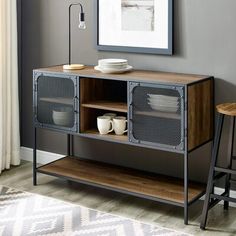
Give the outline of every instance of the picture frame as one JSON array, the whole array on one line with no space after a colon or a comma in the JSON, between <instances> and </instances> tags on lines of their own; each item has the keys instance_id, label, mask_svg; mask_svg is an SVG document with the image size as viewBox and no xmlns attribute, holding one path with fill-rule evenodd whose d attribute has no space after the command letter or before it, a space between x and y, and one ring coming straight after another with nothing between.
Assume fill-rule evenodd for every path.
<instances>
[{"instance_id":1,"label":"picture frame","mask_svg":"<svg viewBox=\"0 0 236 236\"><path fill-rule=\"evenodd\" d=\"M96 38L96 46L97 50L106 51L129 52L138 53L173 55L173 0L99 0L95 0Z\"/></svg>"}]
</instances>

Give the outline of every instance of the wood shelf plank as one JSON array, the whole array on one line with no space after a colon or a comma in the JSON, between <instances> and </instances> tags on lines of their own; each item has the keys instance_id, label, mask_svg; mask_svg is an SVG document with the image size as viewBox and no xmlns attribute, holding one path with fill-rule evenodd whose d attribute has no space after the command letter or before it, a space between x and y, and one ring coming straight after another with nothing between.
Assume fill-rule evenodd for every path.
<instances>
[{"instance_id":1,"label":"wood shelf plank","mask_svg":"<svg viewBox=\"0 0 236 236\"><path fill-rule=\"evenodd\" d=\"M82 70L80 70L66 71L67 74L88 78L88 77L93 78L100 78L114 80L130 81L141 82L149 82L169 84L173 85L174 84L187 85L193 83L199 82L208 78L209 78L209 76L203 75L199 75L185 74L175 73L156 71L148 71L134 70L128 73L120 74L106 74L96 71L93 66L86 66L86 68ZM63 70L63 66L52 66L54 67L43 68L35 70L33 71L38 72L48 72L64 74L66 70Z\"/></svg>"},{"instance_id":2,"label":"wood shelf plank","mask_svg":"<svg viewBox=\"0 0 236 236\"><path fill-rule=\"evenodd\" d=\"M115 133L111 133L104 135L99 134L98 130L94 129L89 129L91 130L88 130L82 133L81 134L88 137L92 137L100 139L108 140L112 140L122 142L128 142L128 136L126 135L116 135Z\"/></svg>"},{"instance_id":3,"label":"wood shelf plank","mask_svg":"<svg viewBox=\"0 0 236 236\"><path fill-rule=\"evenodd\" d=\"M73 98L57 97L52 97L54 98L48 97L43 97L39 99L40 101L59 104L69 105L73 105Z\"/></svg>"},{"instance_id":4,"label":"wood shelf plank","mask_svg":"<svg viewBox=\"0 0 236 236\"><path fill-rule=\"evenodd\" d=\"M146 116L157 117L161 118L174 119L180 120L181 119L181 115L177 113L160 112L157 111L136 111L135 114L140 115Z\"/></svg>"},{"instance_id":5,"label":"wood shelf plank","mask_svg":"<svg viewBox=\"0 0 236 236\"><path fill-rule=\"evenodd\" d=\"M61 176L79 181L98 185L123 191L127 191L133 193L140 194L152 197L182 204L184 203L184 191L183 180L175 178L137 170L93 161L81 159L73 157L67 157L38 168L38 172L56 176ZM189 201L193 200L205 190L205 185L191 182L189 184Z\"/></svg>"},{"instance_id":6,"label":"wood shelf plank","mask_svg":"<svg viewBox=\"0 0 236 236\"><path fill-rule=\"evenodd\" d=\"M81 104L82 107L98 109L106 110L111 111L115 111L120 112L127 113L128 110L127 105L127 104L122 102L106 101L100 100L102 101L94 101Z\"/></svg>"}]
</instances>

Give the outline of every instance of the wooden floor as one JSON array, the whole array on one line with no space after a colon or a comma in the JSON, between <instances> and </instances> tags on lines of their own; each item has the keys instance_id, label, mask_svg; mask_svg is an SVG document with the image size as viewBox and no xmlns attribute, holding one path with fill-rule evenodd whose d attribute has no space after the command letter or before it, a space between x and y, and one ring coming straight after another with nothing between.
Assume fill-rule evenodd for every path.
<instances>
[{"instance_id":1,"label":"wooden floor","mask_svg":"<svg viewBox=\"0 0 236 236\"><path fill-rule=\"evenodd\" d=\"M22 162L22 166L15 167L8 171L4 171L0 177L0 185L3 185L34 193L52 197L102 211L135 219L140 221L181 231L195 235L236 235L236 208L230 207L229 211L224 211L222 205L219 205L210 211L208 223L208 230L204 231L200 230L199 226L202 207L202 202L199 201L190 207L190 216L189 225L185 226L183 223L183 209L181 208L155 202L133 197L126 195L83 185L69 182L58 179L41 174L39 174L39 185L35 187L32 184L32 164L28 162Z\"/></svg>"}]
</instances>

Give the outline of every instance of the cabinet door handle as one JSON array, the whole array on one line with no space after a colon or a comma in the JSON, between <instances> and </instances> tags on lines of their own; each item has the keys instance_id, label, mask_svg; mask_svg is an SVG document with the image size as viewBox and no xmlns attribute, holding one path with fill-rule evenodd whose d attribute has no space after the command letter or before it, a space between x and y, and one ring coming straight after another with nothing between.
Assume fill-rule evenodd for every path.
<instances>
[{"instance_id":1,"label":"cabinet door handle","mask_svg":"<svg viewBox=\"0 0 236 236\"><path fill-rule=\"evenodd\" d=\"M77 113L77 97L74 97L73 100L73 108L75 113Z\"/></svg>"},{"instance_id":2,"label":"cabinet door handle","mask_svg":"<svg viewBox=\"0 0 236 236\"><path fill-rule=\"evenodd\" d=\"M129 113L129 120L132 121L133 119L133 113L132 115L133 111L133 105L134 104L130 103L129 108L128 115Z\"/></svg>"}]
</instances>

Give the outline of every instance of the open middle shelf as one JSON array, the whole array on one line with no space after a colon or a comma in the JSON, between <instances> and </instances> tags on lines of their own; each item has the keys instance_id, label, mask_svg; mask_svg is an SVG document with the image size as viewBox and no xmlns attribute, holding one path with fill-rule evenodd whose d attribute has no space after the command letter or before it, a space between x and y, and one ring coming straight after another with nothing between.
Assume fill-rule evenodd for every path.
<instances>
[{"instance_id":1,"label":"open middle shelf","mask_svg":"<svg viewBox=\"0 0 236 236\"><path fill-rule=\"evenodd\" d=\"M127 142L128 138L126 134L121 136L117 135L113 132L106 135L100 135L97 128L97 117L102 116L108 113L115 113L116 116L122 116L127 119L128 108L127 103L127 81L117 81L100 79L90 78L80 78L80 133L86 137L90 137L97 138L105 140L112 140L120 142Z\"/></svg>"},{"instance_id":2,"label":"open middle shelf","mask_svg":"<svg viewBox=\"0 0 236 236\"><path fill-rule=\"evenodd\" d=\"M78 182L105 187L109 189L120 191L125 191L133 195L137 194L155 199L157 199L177 203L182 207L184 203L184 187L183 180L175 178L129 168L109 164L93 161L78 158L76 157L68 156L61 159L38 168L37 171L43 173L55 176L61 176ZM204 193L205 185L193 182L189 182L189 197L188 202L190 202Z\"/></svg>"},{"instance_id":3,"label":"open middle shelf","mask_svg":"<svg viewBox=\"0 0 236 236\"><path fill-rule=\"evenodd\" d=\"M177 113L164 112L158 111L136 111L135 114L137 115L141 115L145 116L154 117L164 118L168 119L181 120L181 115Z\"/></svg>"},{"instance_id":4,"label":"open middle shelf","mask_svg":"<svg viewBox=\"0 0 236 236\"><path fill-rule=\"evenodd\" d=\"M83 107L89 108L100 109L110 111L115 111L119 112L126 113L128 112L127 103L123 102L107 101L101 100L97 100L99 101L94 101L83 103L80 105Z\"/></svg>"},{"instance_id":5,"label":"open middle shelf","mask_svg":"<svg viewBox=\"0 0 236 236\"><path fill-rule=\"evenodd\" d=\"M59 104L70 105L72 106L73 104L73 98L71 97L72 98L60 97L44 97L40 98L40 101L51 103Z\"/></svg>"}]
</instances>

